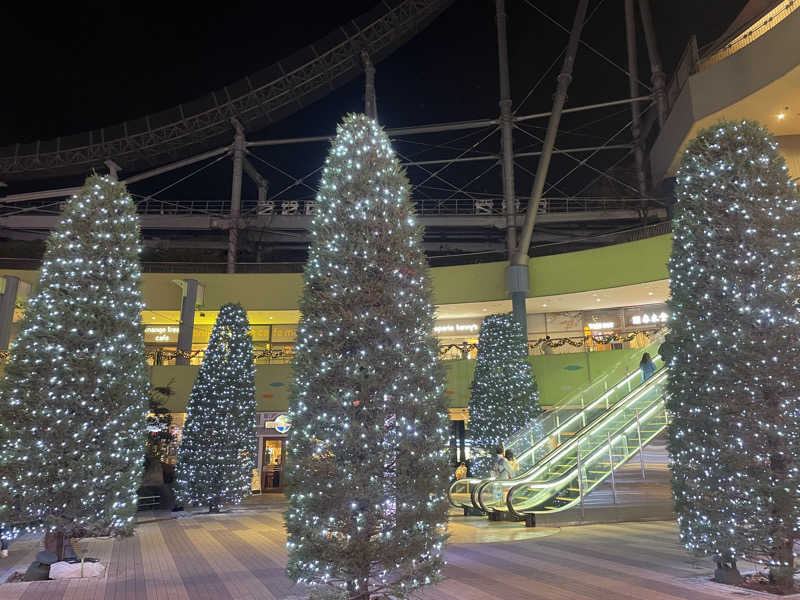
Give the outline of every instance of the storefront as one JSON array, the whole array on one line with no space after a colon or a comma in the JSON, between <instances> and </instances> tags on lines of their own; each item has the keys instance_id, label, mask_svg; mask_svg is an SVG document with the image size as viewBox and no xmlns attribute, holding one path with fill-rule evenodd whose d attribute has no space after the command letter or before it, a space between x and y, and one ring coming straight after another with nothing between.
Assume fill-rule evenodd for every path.
<instances>
[{"instance_id":1,"label":"storefront","mask_svg":"<svg viewBox=\"0 0 800 600\"><path fill-rule=\"evenodd\" d=\"M253 342L254 358L255 364L288 364L294 355L298 325L292 324L279 325L251 323L251 334ZM148 364L157 366L162 365L175 365L179 327L174 324L158 324L154 322L144 326L144 339ZM200 365L213 328L213 324L194 324L192 336L192 353L188 364Z\"/></svg>"},{"instance_id":2,"label":"storefront","mask_svg":"<svg viewBox=\"0 0 800 600\"><path fill-rule=\"evenodd\" d=\"M258 461L253 484L253 491L265 493L281 491L284 485L283 466L285 462L286 442L291 425L286 414L282 412L258 412L257 417L258 428L256 434L258 442Z\"/></svg>"}]
</instances>

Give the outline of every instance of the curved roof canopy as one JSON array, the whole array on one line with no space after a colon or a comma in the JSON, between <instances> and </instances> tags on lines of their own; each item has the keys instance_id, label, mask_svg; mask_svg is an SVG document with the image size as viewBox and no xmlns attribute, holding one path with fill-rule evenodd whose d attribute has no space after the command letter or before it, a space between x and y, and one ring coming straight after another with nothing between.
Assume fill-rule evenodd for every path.
<instances>
[{"instance_id":1,"label":"curved roof canopy","mask_svg":"<svg viewBox=\"0 0 800 600\"><path fill-rule=\"evenodd\" d=\"M9 146L0 148L0 180L14 181L83 174L93 167L101 166L105 160L112 159L128 172L135 172L186 157L230 142L233 134L231 119L237 118L248 132L257 130L286 117L353 79L363 71L360 51L368 52L373 62L381 60L424 28L450 4L453 0L384 0L371 11L333 31L321 40L273 65L200 98L145 117L66 137Z\"/></svg>"}]
</instances>

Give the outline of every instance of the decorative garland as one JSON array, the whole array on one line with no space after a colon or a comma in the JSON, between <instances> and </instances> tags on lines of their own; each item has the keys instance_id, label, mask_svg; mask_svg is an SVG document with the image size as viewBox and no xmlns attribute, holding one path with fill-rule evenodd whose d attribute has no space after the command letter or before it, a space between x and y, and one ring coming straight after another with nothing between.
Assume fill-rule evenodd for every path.
<instances>
[{"instance_id":1,"label":"decorative garland","mask_svg":"<svg viewBox=\"0 0 800 600\"><path fill-rule=\"evenodd\" d=\"M613 342L617 342L626 343L631 341L638 335L643 335L649 339L660 332L663 328L655 329L638 330L626 333L602 335L602 336L592 334L587 336L577 337L549 338L540 338L534 341L529 340L528 344L529 352L534 349L546 346L552 348L557 348L567 345L577 348L585 346L591 342L600 345L607 345ZM440 346L439 356L444 357L453 350L469 353L477 351L478 345L474 343L462 343L458 344L451 344Z\"/></svg>"},{"instance_id":2,"label":"decorative garland","mask_svg":"<svg viewBox=\"0 0 800 600\"><path fill-rule=\"evenodd\" d=\"M581 337L543 338L528 342L529 351L545 346L552 348L558 348L567 345L574 347L583 347L591 341L599 345L607 345L613 342L619 342L626 343L631 341L640 333L649 339L663 329L649 329L617 334L610 334L603 336L590 335ZM184 350L174 350L148 349L145 354L146 358L154 363L159 357L161 362L172 361L178 358L193 359L204 354L204 349L188 351ZM468 354L478 350L477 343L461 343L439 346L439 356L444 357L453 350ZM282 348L277 349L261 350L254 353L254 360L264 359L275 360L291 357L292 353L288 353ZM0 350L0 364L8 361L11 353L7 350Z\"/></svg>"}]
</instances>

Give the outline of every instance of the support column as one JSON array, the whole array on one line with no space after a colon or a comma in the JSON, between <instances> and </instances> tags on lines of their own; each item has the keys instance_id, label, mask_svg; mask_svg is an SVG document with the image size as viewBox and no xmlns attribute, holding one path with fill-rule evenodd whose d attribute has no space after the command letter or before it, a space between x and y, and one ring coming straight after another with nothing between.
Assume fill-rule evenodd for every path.
<instances>
[{"instance_id":1,"label":"support column","mask_svg":"<svg viewBox=\"0 0 800 600\"><path fill-rule=\"evenodd\" d=\"M7 351L9 348L13 319L19 287L20 281L18 277L6 275L0 281L0 287L2 287L0 299L0 351Z\"/></svg>"},{"instance_id":2,"label":"support column","mask_svg":"<svg viewBox=\"0 0 800 600\"><path fill-rule=\"evenodd\" d=\"M178 356L176 359L176 365L189 365L189 358L180 354L192 352L192 345L195 309L198 303L198 281L194 279L173 280L182 290L182 298L179 328L177 344Z\"/></svg>"},{"instance_id":3,"label":"support column","mask_svg":"<svg viewBox=\"0 0 800 600\"><path fill-rule=\"evenodd\" d=\"M638 78L638 67L634 7L633 0L625 0L625 14L627 53L629 77L629 91L631 99L639 97ZM632 137L637 176L637 184L644 209L646 207L645 198L647 189L644 171L644 155L642 147L640 111L638 101L631 101Z\"/></svg>"},{"instance_id":4,"label":"support column","mask_svg":"<svg viewBox=\"0 0 800 600\"><path fill-rule=\"evenodd\" d=\"M527 338L527 321L525 303L528 290L528 276L529 250L538 209L542 196L561 116L569 85L572 79L572 73L581 33L585 20L589 0L579 0L573 22L562 68L558 78L558 83L537 169L524 223L517 248L511 258L507 274L508 287L511 294L514 315L520 323Z\"/></svg>"},{"instance_id":5,"label":"support column","mask_svg":"<svg viewBox=\"0 0 800 600\"><path fill-rule=\"evenodd\" d=\"M651 79L658 112L659 125L663 127L666 119L667 112L666 91L665 93L666 76L663 70L657 44L656 37L649 0L639 0L640 14L643 26L647 47L651 70Z\"/></svg>"},{"instance_id":6,"label":"support column","mask_svg":"<svg viewBox=\"0 0 800 600\"><path fill-rule=\"evenodd\" d=\"M367 50L362 50L361 56L364 63L365 73L365 113L374 120L377 120L377 107L375 81L375 69Z\"/></svg>"},{"instance_id":7,"label":"support column","mask_svg":"<svg viewBox=\"0 0 800 600\"><path fill-rule=\"evenodd\" d=\"M501 155L503 194L503 201L506 220L508 256L511 257L516 248L516 204L514 172L512 105L509 70L506 26L507 20L504 0L496 0L496 19L498 46L500 97Z\"/></svg>"},{"instance_id":8,"label":"support column","mask_svg":"<svg viewBox=\"0 0 800 600\"><path fill-rule=\"evenodd\" d=\"M242 185L242 178L245 149L245 142L244 131L240 123L235 118L231 119L236 131L233 146L233 173L231 197L231 204L229 222L229 234L227 260L227 273L235 273L235 267L238 245L238 235Z\"/></svg>"},{"instance_id":9,"label":"support column","mask_svg":"<svg viewBox=\"0 0 800 600\"><path fill-rule=\"evenodd\" d=\"M515 319L521 324L526 342L528 337L526 301L529 289L529 268L526 261L526 265L508 265L506 274L508 290L512 300L512 313Z\"/></svg>"},{"instance_id":10,"label":"support column","mask_svg":"<svg viewBox=\"0 0 800 600\"><path fill-rule=\"evenodd\" d=\"M464 420L456 422L459 423L458 432L459 456L459 463L467 461L466 452L466 442L465 427L466 423Z\"/></svg>"}]
</instances>

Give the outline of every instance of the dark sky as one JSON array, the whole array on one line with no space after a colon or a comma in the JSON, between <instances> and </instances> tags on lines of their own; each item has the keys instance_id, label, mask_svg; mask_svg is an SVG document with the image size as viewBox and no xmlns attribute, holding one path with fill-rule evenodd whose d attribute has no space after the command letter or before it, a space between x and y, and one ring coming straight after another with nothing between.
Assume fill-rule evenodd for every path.
<instances>
[{"instance_id":1,"label":"dark sky","mask_svg":"<svg viewBox=\"0 0 800 600\"><path fill-rule=\"evenodd\" d=\"M0 96L0 144L51 138L134 118L192 99L268 65L317 40L339 24L372 8L377 0L336 2L213 2L211 10L200 3L162 2L59 3L45 6L35 2L6 2L0 12L2 26L3 92ZM379 118L386 127L493 117L497 114L497 68L494 5L490 0L457 0L432 25L377 66ZM568 36L523 0L508 0L512 95L520 114L549 110L560 61L536 90L520 108L521 100L564 48ZM701 46L720 35L746 2L742 0L659 0L652 3L665 70L672 71L691 33L696 33ZM345 112L361 109L363 82L361 77L285 121L249 138L328 134ZM578 56L567 105L572 106L622 98L628 95L626 76L583 47ZM624 17L622 0L592 0L583 39L616 63L625 65ZM565 118L562 129L574 132L558 139L563 146L599 143L630 117L624 109ZM297 176L319 165L326 149L302 147L263 156ZM570 27L576 2L529 1L565 27ZM650 83L646 50L640 33L640 79ZM229 186L221 174L204 194L214 197ZM516 143L519 148L538 146L534 138L524 133ZM546 121L531 122L529 132L542 136ZM279 188L284 182L276 171L268 175ZM488 140L488 151L496 151L496 140ZM497 188L496 176L484 186Z\"/></svg>"}]
</instances>

